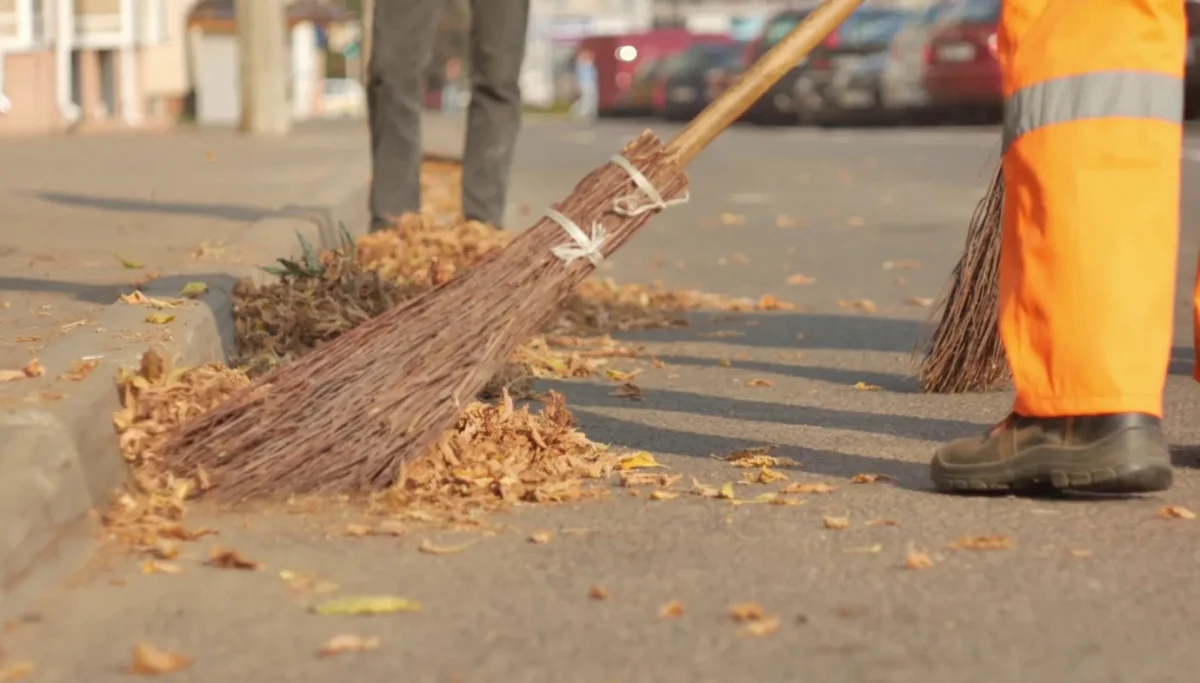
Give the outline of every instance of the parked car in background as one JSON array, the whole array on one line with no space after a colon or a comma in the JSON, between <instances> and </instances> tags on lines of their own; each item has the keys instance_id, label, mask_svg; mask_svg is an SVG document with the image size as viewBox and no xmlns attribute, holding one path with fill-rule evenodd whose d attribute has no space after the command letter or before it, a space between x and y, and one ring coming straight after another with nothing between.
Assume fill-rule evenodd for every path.
<instances>
[{"instance_id":1,"label":"parked car in background","mask_svg":"<svg viewBox=\"0 0 1200 683\"><path fill-rule=\"evenodd\" d=\"M999 119L1003 108L1003 93L1001 73L997 53L997 34L1002 0L962 0L961 6L955 9L950 21L935 31L930 42L924 77L925 88L931 105L947 111L956 118L974 121Z\"/></svg>"},{"instance_id":2,"label":"parked car in background","mask_svg":"<svg viewBox=\"0 0 1200 683\"><path fill-rule=\"evenodd\" d=\"M842 89L850 77L871 57L887 53L894 35L916 15L912 9L864 6L857 10L819 47L811 53L807 67L795 83L794 88L797 116L800 122L831 125L862 117L864 110L861 105L849 110L841 110L832 92ZM876 67L863 72L872 82L867 86L872 103L866 109L877 109L881 79L881 64L878 59L869 66ZM865 95L860 87L854 94L859 102Z\"/></svg>"},{"instance_id":3,"label":"parked car in background","mask_svg":"<svg viewBox=\"0 0 1200 683\"><path fill-rule=\"evenodd\" d=\"M682 54L672 59L664 73L664 85L665 103L661 116L670 121L689 120L701 111L714 99L728 82L728 76L740 70L746 46L740 43L722 44L711 44L699 43L691 47Z\"/></svg>"},{"instance_id":4,"label":"parked car in background","mask_svg":"<svg viewBox=\"0 0 1200 683\"><path fill-rule=\"evenodd\" d=\"M669 58L665 56L654 56L643 60L633 72L633 78L630 88L619 96L616 109L626 116L649 116L660 112L662 108L656 107L655 98L655 89L661 89L662 83L662 75Z\"/></svg>"},{"instance_id":5,"label":"parked car in background","mask_svg":"<svg viewBox=\"0 0 1200 683\"><path fill-rule=\"evenodd\" d=\"M785 123L794 123L796 114L793 99L793 90L796 80L803 72L808 60L804 60L786 74L748 109L741 119L758 124ZM781 41L793 28L807 17L816 7L812 6L785 10L771 17L764 25L758 37L747 46L743 59L743 67L748 66Z\"/></svg>"},{"instance_id":6,"label":"parked car in background","mask_svg":"<svg viewBox=\"0 0 1200 683\"><path fill-rule=\"evenodd\" d=\"M899 114L882 106L882 79L888 60L887 52L878 52L866 56L860 61L838 67L825 93L823 109L815 115L814 122L822 124L875 124L899 122Z\"/></svg>"},{"instance_id":7,"label":"parked car in background","mask_svg":"<svg viewBox=\"0 0 1200 683\"><path fill-rule=\"evenodd\" d=\"M892 117L911 122L936 121L938 112L931 105L924 84L925 71L927 67L931 41L934 34L952 20L955 12L961 5L962 0L943 0L934 4L902 26L892 38L881 78L880 105Z\"/></svg>"}]
</instances>

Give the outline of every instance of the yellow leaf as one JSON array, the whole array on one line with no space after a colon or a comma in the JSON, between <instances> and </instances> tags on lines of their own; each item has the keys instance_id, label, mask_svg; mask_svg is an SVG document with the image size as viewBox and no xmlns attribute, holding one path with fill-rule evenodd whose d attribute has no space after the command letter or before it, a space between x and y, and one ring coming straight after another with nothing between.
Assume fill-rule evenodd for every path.
<instances>
[{"instance_id":1,"label":"yellow leaf","mask_svg":"<svg viewBox=\"0 0 1200 683\"><path fill-rule=\"evenodd\" d=\"M784 494L820 494L829 493L835 490L834 486L823 483L812 483L796 482L785 487L778 492Z\"/></svg>"},{"instance_id":2,"label":"yellow leaf","mask_svg":"<svg viewBox=\"0 0 1200 683\"><path fill-rule=\"evenodd\" d=\"M732 482L726 482L719 489L716 497L720 499L734 500L736 498L734 490L734 486Z\"/></svg>"},{"instance_id":3,"label":"yellow leaf","mask_svg":"<svg viewBox=\"0 0 1200 683\"><path fill-rule=\"evenodd\" d=\"M867 382L858 381L854 386L855 389L861 391L880 391L881 387L876 385L865 383Z\"/></svg>"},{"instance_id":4,"label":"yellow leaf","mask_svg":"<svg viewBox=\"0 0 1200 683\"><path fill-rule=\"evenodd\" d=\"M1185 507L1179 506L1172 506L1168 505L1160 508L1158 512L1159 517L1167 519L1172 519L1193 520L1197 517L1196 513Z\"/></svg>"},{"instance_id":5,"label":"yellow leaf","mask_svg":"<svg viewBox=\"0 0 1200 683\"><path fill-rule=\"evenodd\" d=\"M439 546L435 544L428 539L423 539L419 545L418 550L423 553L435 555L447 555L459 553L468 547L473 544L473 540L456 546Z\"/></svg>"},{"instance_id":6,"label":"yellow leaf","mask_svg":"<svg viewBox=\"0 0 1200 683\"><path fill-rule=\"evenodd\" d=\"M148 560L143 564L141 569L143 574L178 574L183 572L182 568L174 564L152 560Z\"/></svg>"},{"instance_id":7,"label":"yellow leaf","mask_svg":"<svg viewBox=\"0 0 1200 683\"><path fill-rule=\"evenodd\" d=\"M36 669L32 662L17 662L0 671L0 683L7 683L11 681L16 681L24 678L30 674Z\"/></svg>"},{"instance_id":8,"label":"yellow leaf","mask_svg":"<svg viewBox=\"0 0 1200 683\"><path fill-rule=\"evenodd\" d=\"M553 536L552 532L546 531L541 531L535 532L529 537L530 542L537 544L547 544L551 542Z\"/></svg>"},{"instance_id":9,"label":"yellow leaf","mask_svg":"<svg viewBox=\"0 0 1200 683\"><path fill-rule=\"evenodd\" d=\"M855 474L851 481L854 484L865 484L874 483L883 480L891 480L892 478L885 475L865 473Z\"/></svg>"},{"instance_id":10,"label":"yellow leaf","mask_svg":"<svg viewBox=\"0 0 1200 683\"><path fill-rule=\"evenodd\" d=\"M655 458L651 453L645 451L641 451L621 458L619 462L618 468L623 471L636 469L655 468L665 467L657 462Z\"/></svg>"},{"instance_id":11,"label":"yellow leaf","mask_svg":"<svg viewBox=\"0 0 1200 683\"><path fill-rule=\"evenodd\" d=\"M760 468L757 479L756 478L757 483L767 484L779 481L785 481L789 478L785 474L775 471L764 465Z\"/></svg>"},{"instance_id":12,"label":"yellow leaf","mask_svg":"<svg viewBox=\"0 0 1200 683\"><path fill-rule=\"evenodd\" d=\"M882 551L883 547L879 542L871 545L844 549L842 552L856 554L876 554Z\"/></svg>"},{"instance_id":13,"label":"yellow leaf","mask_svg":"<svg viewBox=\"0 0 1200 683\"><path fill-rule=\"evenodd\" d=\"M933 566L933 561L927 553L915 551L911 551L907 555L903 566L908 569L925 569Z\"/></svg>"},{"instance_id":14,"label":"yellow leaf","mask_svg":"<svg viewBox=\"0 0 1200 683\"><path fill-rule=\"evenodd\" d=\"M134 270L140 269L146 266L142 263L126 259L120 256L116 256L117 259L121 264L124 268Z\"/></svg>"},{"instance_id":15,"label":"yellow leaf","mask_svg":"<svg viewBox=\"0 0 1200 683\"><path fill-rule=\"evenodd\" d=\"M643 372L643 370L639 369L628 372L614 369L608 369L606 372L606 376L613 381L624 383L629 382Z\"/></svg>"},{"instance_id":16,"label":"yellow leaf","mask_svg":"<svg viewBox=\"0 0 1200 683\"><path fill-rule=\"evenodd\" d=\"M805 285L815 283L816 279L800 273L797 273L787 278L785 282L789 285Z\"/></svg>"},{"instance_id":17,"label":"yellow leaf","mask_svg":"<svg viewBox=\"0 0 1200 683\"><path fill-rule=\"evenodd\" d=\"M316 605L311 610L320 615L373 615L420 611L420 604L407 598L388 596L357 596L332 600Z\"/></svg>"},{"instance_id":18,"label":"yellow leaf","mask_svg":"<svg viewBox=\"0 0 1200 683\"><path fill-rule=\"evenodd\" d=\"M167 324L175 320L175 316L168 314L155 312L148 314L145 319L146 322L159 325Z\"/></svg>"},{"instance_id":19,"label":"yellow leaf","mask_svg":"<svg viewBox=\"0 0 1200 683\"><path fill-rule=\"evenodd\" d=\"M1010 549L1014 546L1010 537L1003 535L985 535L983 536L963 536L955 542L947 546L952 549L969 550L1001 550Z\"/></svg>"},{"instance_id":20,"label":"yellow leaf","mask_svg":"<svg viewBox=\"0 0 1200 683\"><path fill-rule=\"evenodd\" d=\"M824 516L822 519L824 528L835 530L840 530L848 528L850 525L849 517Z\"/></svg>"},{"instance_id":21,"label":"yellow leaf","mask_svg":"<svg viewBox=\"0 0 1200 683\"><path fill-rule=\"evenodd\" d=\"M679 494L663 490L655 490L650 495L650 500L661 501L671 500L677 498Z\"/></svg>"},{"instance_id":22,"label":"yellow leaf","mask_svg":"<svg viewBox=\"0 0 1200 683\"><path fill-rule=\"evenodd\" d=\"M186 297L192 298L202 296L208 292L209 288L207 283L195 281L186 283L180 290L180 295Z\"/></svg>"},{"instance_id":23,"label":"yellow leaf","mask_svg":"<svg viewBox=\"0 0 1200 683\"><path fill-rule=\"evenodd\" d=\"M320 656L329 656L353 652L361 652L377 650L380 644L377 638L366 638L351 634L342 634L332 637L319 651Z\"/></svg>"},{"instance_id":24,"label":"yellow leaf","mask_svg":"<svg viewBox=\"0 0 1200 683\"><path fill-rule=\"evenodd\" d=\"M133 646L131 673L146 675L157 675L179 671L191 667L192 659L182 654L158 649L146 643L138 643Z\"/></svg>"},{"instance_id":25,"label":"yellow leaf","mask_svg":"<svg viewBox=\"0 0 1200 683\"><path fill-rule=\"evenodd\" d=\"M780 629L781 621L779 617L772 616L751 622L742 627L738 633L739 637L763 637L774 633Z\"/></svg>"},{"instance_id":26,"label":"yellow leaf","mask_svg":"<svg viewBox=\"0 0 1200 683\"><path fill-rule=\"evenodd\" d=\"M659 610L659 617L664 619L673 618L678 618L684 615L685 609L683 603L678 600L673 600L663 605Z\"/></svg>"}]
</instances>

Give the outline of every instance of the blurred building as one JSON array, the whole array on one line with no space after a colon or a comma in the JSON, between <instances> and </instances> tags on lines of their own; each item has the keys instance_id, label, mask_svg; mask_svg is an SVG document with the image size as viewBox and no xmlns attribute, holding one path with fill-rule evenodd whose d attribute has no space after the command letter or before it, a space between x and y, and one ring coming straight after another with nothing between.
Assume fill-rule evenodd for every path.
<instances>
[{"instance_id":1,"label":"blurred building","mask_svg":"<svg viewBox=\"0 0 1200 683\"><path fill-rule=\"evenodd\" d=\"M0 91L5 97L6 113L0 114L0 133L53 132L75 125L88 127L143 126L161 123L159 116L148 108L141 55L146 49L162 44L166 38L165 17L167 0L0 0Z\"/></svg>"}]
</instances>

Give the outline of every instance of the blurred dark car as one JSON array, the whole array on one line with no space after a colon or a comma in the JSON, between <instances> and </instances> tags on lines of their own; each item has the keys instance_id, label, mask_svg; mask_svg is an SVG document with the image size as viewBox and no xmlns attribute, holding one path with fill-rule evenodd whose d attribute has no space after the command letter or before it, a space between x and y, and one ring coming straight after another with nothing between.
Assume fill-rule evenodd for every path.
<instances>
[{"instance_id":1,"label":"blurred dark car","mask_svg":"<svg viewBox=\"0 0 1200 683\"><path fill-rule=\"evenodd\" d=\"M668 121L682 121L689 120L701 111L716 97L727 83L729 78L740 71L746 49L743 43L723 44L695 44L681 55L673 59L665 71L663 88L665 96L665 103L661 115Z\"/></svg>"},{"instance_id":2,"label":"blurred dark car","mask_svg":"<svg viewBox=\"0 0 1200 683\"><path fill-rule=\"evenodd\" d=\"M893 37L905 24L911 22L918 14L910 9L867 7L856 9L831 37L811 54L807 67L794 84L795 111L800 122L827 125L850 121L865 116L864 110L877 109L883 62L878 61L878 55L886 55ZM871 103L864 108L862 88L852 94L851 99L856 103L853 109L842 110L832 95L843 87L848 79L862 68L865 62L873 57L877 58L862 75L873 82L869 88Z\"/></svg>"},{"instance_id":3,"label":"blurred dark car","mask_svg":"<svg viewBox=\"0 0 1200 683\"><path fill-rule=\"evenodd\" d=\"M910 122L937 121L940 112L930 104L924 81L931 39L935 33L952 20L955 12L961 6L962 0L943 0L930 6L912 21L905 24L892 38L882 78L880 93L881 106L893 117Z\"/></svg>"},{"instance_id":4,"label":"blurred dark car","mask_svg":"<svg viewBox=\"0 0 1200 683\"><path fill-rule=\"evenodd\" d=\"M882 86L883 76L888 63L887 52L878 52L867 56L861 61L838 68L827 89L823 108L815 120L819 123L891 123L900 121L903 114L882 106Z\"/></svg>"},{"instance_id":5,"label":"blurred dark car","mask_svg":"<svg viewBox=\"0 0 1200 683\"><path fill-rule=\"evenodd\" d=\"M795 111L793 101L794 84L805 68L806 60L801 62L769 88L742 116L742 120L758 124L795 123ZM743 59L743 68L751 64L782 40L790 31L813 11L816 6L788 9L773 16L767 21L758 37L747 46Z\"/></svg>"},{"instance_id":6,"label":"blurred dark car","mask_svg":"<svg viewBox=\"0 0 1200 683\"><path fill-rule=\"evenodd\" d=\"M618 102L618 106L622 113L629 116L649 116L659 112L655 105L655 89L661 86L662 76L665 66L670 58L666 56L654 56L643 59L633 73L632 81L628 90L621 95Z\"/></svg>"},{"instance_id":7,"label":"blurred dark car","mask_svg":"<svg viewBox=\"0 0 1200 683\"><path fill-rule=\"evenodd\" d=\"M1187 28L1188 41L1185 71L1185 115L1189 118L1200 116L1200 0L1186 0L1185 9L1188 27Z\"/></svg>"},{"instance_id":8,"label":"blurred dark car","mask_svg":"<svg viewBox=\"0 0 1200 683\"><path fill-rule=\"evenodd\" d=\"M1003 92L1000 66L997 54L997 33L1002 0L964 0L947 24L935 32L930 42L924 77L925 88L931 105L946 110L957 118L994 121L1000 117L1003 107Z\"/></svg>"}]
</instances>

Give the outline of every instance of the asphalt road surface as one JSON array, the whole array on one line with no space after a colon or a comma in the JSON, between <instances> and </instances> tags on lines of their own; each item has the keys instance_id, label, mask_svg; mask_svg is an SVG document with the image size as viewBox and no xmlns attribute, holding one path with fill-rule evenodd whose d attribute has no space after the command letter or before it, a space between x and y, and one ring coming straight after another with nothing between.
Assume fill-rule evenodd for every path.
<instances>
[{"instance_id":1,"label":"asphalt road surface","mask_svg":"<svg viewBox=\"0 0 1200 683\"><path fill-rule=\"evenodd\" d=\"M522 510L503 519L514 528L447 557L418 553L419 538L348 538L330 531L351 517L258 516L197 518L221 529L221 542L267 564L266 572L223 572L191 563L181 576L141 576L136 562L98 552L94 565L3 635L8 655L37 664L28 681L124 681L132 644L141 639L194 657L194 666L170 677L183 682L364 681L527 683L845 681L869 683L1170 682L1189 680L1200 663L1200 521L1159 518L1164 504L1200 510L1195 444L1200 444L1200 389L1190 381L1190 303L1200 197L1186 197L1176 359L1168 389L1170 437L1178 445L1178 486L1162 496L1117 500L939 496L927 483L926 462L936 443L983 429L1005 413L1010 395L924 396L915 393L908 357L929 309L905 301L934 297L960 252L966 223L995 163L998 133L976 129L810 131L746 128L732 131L693 165L692 203L661 216L614 260L613 276L751 297L769 293L807 307L801 312L751 316L758 324L701 317L687 330L635 334L668 364L639 376L645 401L610 397L611 383L556 383L592 439L651 451L675 471L717 485L741 474L709 456L771 442L800 465L784 471L795 481L830 483L834 492L805 497L801 506L725 505L698 497L656 502L619 493L608 502ZM640 129L639 123L606 123L585 131L563 123L538 122L523 137L514 198L514 223L557 198ZM400 594L423 604L418 613L368 617L310 616L280 584L280 568L323 574L349 592ZM776 633L742 638L727 616L728 605L753 600L781 621ZM341 632L380 638L378 651L321 659L315 650ZM1007 535L1011 549L954 551L946 546L965 535ZM1186 188L1197 187L1200 151L1184 157ZM840 308L838 300L871 299L879 310L870 315ZM686 607L681 618L660 620L659 607L676 599ZM931 568L903 568L913 550L929 554ZM527 541L535 529L557 532L545 546ZM859 473L885 474L893 480L854 485ZM849 517L846 529L825 529L824 516ZM803 286L785 283L798 272L815 280ZM712 332L732 328L745 335L714 339ZM607 600L588 599L597 584L608 590ZM769 379L771 387L746 387L748 379ZM879 386L881 391L856 391L858 381Z\"/></svg>"}]
</instances>

